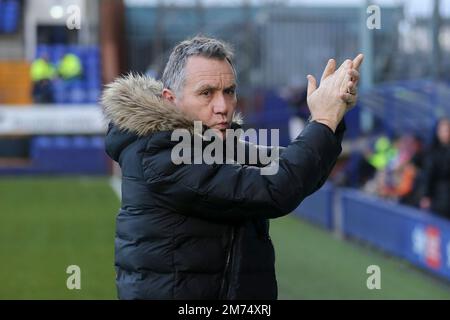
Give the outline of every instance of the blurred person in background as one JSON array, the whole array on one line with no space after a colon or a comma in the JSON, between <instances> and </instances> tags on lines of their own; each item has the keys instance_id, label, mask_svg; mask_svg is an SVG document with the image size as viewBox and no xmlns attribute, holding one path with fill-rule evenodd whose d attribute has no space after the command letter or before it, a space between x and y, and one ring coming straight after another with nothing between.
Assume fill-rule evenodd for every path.
<instances>
[{"instance_id":1,"label":"blurred person in background","mask_svg":"<svg viewBox=\"0 0 450 320\"><path fill-rule=\"evenodd\" d=\"M430 210L440 216L450 219L450 118L441 118L438 123L433 143L431 149L427 152L425 160L424 183L424 196L421 200L420 204L421 208Z\"/></svg>"},{"instance_id":2,"label":"blurred person in background","mask_svg":"<svg viewBox=\"0 0 450 320\"><path fill-rule=\"evenodd\" d=\"M55 67L49 62L47 55L43 54L37 59L32 62L30 69L30 76L33 83L33 89L32 94L34 103L52 103L54 102L52 90L52 82L56 75Z\"/></svg>"},{"instance_id":3,"label":"blurred person in background","mask_svg":"<svg viewBox=\"0 0 450 320\"><path fill-rule=\"evenodd\" d=\"M395 146L387 136L381 135L383 136L378 137L373 144L373 151L371 148L367 148L364 152L364 159L360 159L359 169L365 171L368 175L370 171L366 164L371 166L375 170L372 177L367 180L363 186L363 190L371 194L380 195L380 190L389 183L389 178L386 173L387 173L388 166L396 156L397 150Z\"/></svg>"},{"instance_id":4,"label":"blurred person in background","mask_svg":"<svg viewBox=\"0 0 450 320\"><path fill-rule=\"evenodd\" d=\"M395 156L391 159L383 172L383 178L378 192L380 196L393 199L398 201L401 203L413 206L418 206L420 198L419 182L421 161L421 143L417 138L411 135L404 135L395 142Z\"/></svg>"},{"instance_id":5,"label":"blurred person in background","mask_svg":"<svg viewBox=\"0 0 450 320\"><path fill-rule=\"evenodd\" d=\"M397 150L388 137L382 136L375 141L374 148L373 152L368 152L366 155L369 163L377 170L383 170L396 155L397 154Z\"/></svg>"},{"instance_id":6,"label":"blurred person in background","mask_svg":"<svg viewBox=\"0 0 450 320\"><path fill-rule=\"evenodd\" d=\"M58 63L58 73L61 78L66 81L70 81L82 78L83 70L82 64L79 57L72 53L66 53Z\"/></svg>"},{"instance_id":7,"label":"blurred person in background","mask_svg":"<svg viewBox=\"0 0 450 320\"><path fill-rule=\"evenodd\" d=\"M277 299L274 249L269 233L269 219L289 214L308 195L319 189L325 182L341 151L341 143L345 127L342 116L356 104L357 93L358 70L363 58L361 54L353 61L347 60L336 70L336 62L330 58L318 87L314 76L308 76L308 103L311 113L311 120L293 142L281 151L276 160L279 165L277 173L263 176L260 164L248 165L222 154L223 161L212 164L175 164L172 159L172 149L180 142L171 138L177 128L193 133L193 120L202 121L203 129L211 128L217 132L219 140L226 141L228 130L240 128L241 119L236 114L236 73L231 49L219 40L203 37L196 37L178 44L173 50L166 65L161 82L151 78L133 75L118 79L107 87L102 98L104 112L110 123L105 142L108 155L120 164L122 171L122 202L116 225L115 252L116 280L119 299ZM232 148L243 142L233 139ZM196 152L188 152L191 158ZM205 140L203 147L209 146Z\"/></svg>"},{"instance_id":8,"label":"blurred person in background","mask_svg":"<svg viewBox=\"0 0 450 320\"><path fill-rule=\"evenodd\" d=\"M300 131L302 131L306 124L310 114L307 104L307 83L298 77L294 77L290 82L288 86L282 90L281 95L287 102L291 110L292 114L289 120L289 124L288 124L290 139L291 141L295 139Z\"/></svg>"},{"instance_id":9,"label":"blurred person in background","mask_svg":"<svg viewBox=\"0 0 450 320\"><path fill-rule=\"evenodd\" d=\"M411 135L407 137L407 146L408 157L401 169L402 177L400 181L399 191L399 199L400 203L416 207L420 207L420 202L423 195L423 163L424 159L423 140L418 136ZM411 179L411 185L407 188L404 186L409 186L408 179Z\"/></svg>"}]
</instances>

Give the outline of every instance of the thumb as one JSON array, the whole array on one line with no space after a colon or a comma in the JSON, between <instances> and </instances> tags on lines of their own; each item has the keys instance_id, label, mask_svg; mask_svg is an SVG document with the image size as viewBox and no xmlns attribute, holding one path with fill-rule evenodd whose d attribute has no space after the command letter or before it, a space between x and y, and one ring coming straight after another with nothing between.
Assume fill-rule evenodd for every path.
<instances>
[{"instance_id":1,"label":"thumb","mask_svg":"<svg viewBox=\"0 0 450 320\"><path fill-rule=\"evenodd\" d=\"M310 96L317 88L317 82L313 75L307 75L308 82L307 91L307 96Z\"/></svg>"}]
</instances>

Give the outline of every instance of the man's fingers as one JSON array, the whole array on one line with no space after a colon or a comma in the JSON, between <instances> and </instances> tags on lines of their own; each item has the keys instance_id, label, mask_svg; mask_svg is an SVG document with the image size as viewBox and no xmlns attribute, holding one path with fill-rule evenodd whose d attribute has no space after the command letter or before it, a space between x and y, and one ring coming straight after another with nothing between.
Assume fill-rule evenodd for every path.
<instances>
[{"instance_id":1,"label":"man's fingers","mask_svg":"<svg viewBox=\"0 0 450 320\"><path fill-rule=\"evenodd\" d=\"M308 82L307 91L307 96L310 96L317 88L317 82L313 75L307 75Z\"/></svg>"},{"instance_id":2,"label":"man's fingers","mask_svg":"<svg viewBox=\"0 0 450 320\"><path fill-rule=\"evenodd\" d=\"M358 71L354 69L352 69L348 71L349 74L351 78L351 81L355 83L356 84L358 83L360 75Z\"/></svg>"},{"instance_id":3,"label":"man's fingers","mask_svg":"<svg viewBox=\"0 0 450 320\"><path fill-rule=\"evenodd\" d=\"M353 62L352 60L348 59L346 59L340 66L337 71L340 72L344 69L346 69L347 70L352 68Z\"/></svg>"},{"instance_id":4,"label":"man's fingers","mask_svg":"<svg viewBox=\"0 0 450 320\"><path fill-rule=\"evenodd\" d=\"M340 98L346 102L347 102L353 99L354 97L353 95L347 92L345 93L341 93Z\"/></svg>"},{"instance_id":5,"label":"man's fingers","mask_svg":"<svg viewBox=\"0 0 450 320\"><path fill-rule=\"evenodd\" d=\"M356 95L355 95L348 93L342 93L340 97L347 105L352 106L356 103Z\"/></svg>"},{"instance_id":6,"label":"man's fingers","mask_svg":"<svg viewBox=\"0 0 450 320\"><path fill-rule=\"evenodd\" d=\"M353 81L349 81L347 85L347 92L351 94L355 94L356 92L356 86L354 82Z\"/></svg>"},{"instance_id":7,"label":"man's fingers","mask_svg":"<svg viewBox=\"0 0 450 320\"><path fill-rule=\"evenodd\" d=\"M351 78L348 72L352 67L353 62L351 61L353 60L346 59L342 64L338 70L335 84L338 86L341 92L346 92L347 90L347 85Z\"/></svg>"},{"instance_id":8,"label":"man's fingers","mask_svg":"<svg viewBox=\"0 0 450 320\"><path fill-rule=\"evenodd\" d=\"M364 55L362 54L358 54L356 58L353 61L353 68L357 70L359 70L360 65L361 65L364 59Z\"/></svg>"},{"instance_id":9,"label":"man's fingers","mask_svg":"<svg viewBox=\"0 0 450 320\"><path fill-rule=\"evenodd\" d=\"M329 59L327 64L324 70L321 78L321 82L329 76L334 73L336 66L336 61L333 59Z\"/></svg>"}]
</instances>

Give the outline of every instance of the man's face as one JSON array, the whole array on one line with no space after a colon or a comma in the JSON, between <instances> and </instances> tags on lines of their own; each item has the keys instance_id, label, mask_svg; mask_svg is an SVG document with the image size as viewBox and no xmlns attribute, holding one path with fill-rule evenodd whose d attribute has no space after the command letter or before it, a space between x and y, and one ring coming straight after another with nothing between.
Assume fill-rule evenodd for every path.
<instances>
[{"instance_id":1,"label":"man's face","mask_svg":"<svg viewBox=\"0 0 450 320\"><path fill-rule=\"evenodd\" d=\"M225 137L225 130L230 127L233 114L235 110L237 101L235 92L236 86L236 80L230 63L226 60L212 59L199 56L193 56L188 58L185 71L185 82L181 94L175 97L173 101L177 107L190 116L195 120L198 120L208 127L216 130L221 133L222 137Z\"/></svg>"}]
</instances>

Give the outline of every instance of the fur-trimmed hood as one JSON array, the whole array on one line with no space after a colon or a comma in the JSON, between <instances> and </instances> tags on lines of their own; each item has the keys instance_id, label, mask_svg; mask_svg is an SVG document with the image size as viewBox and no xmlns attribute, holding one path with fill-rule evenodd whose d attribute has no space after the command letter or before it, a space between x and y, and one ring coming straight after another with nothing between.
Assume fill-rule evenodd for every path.
<instances>
[{"instance_id":1,"label":"fur-trimmed hood","mask_svg":"<svg viewBox=\"0 0 450 320\"><path fill-rule=\"evenodd\" d=\"M161 82L149 77L131 73L126 76L117 79L113 82L107 85L102 96L101 102L106 119L114 124L118 129L141 136L160 131L167 131L184 128L193 132L194 125L193 119L189 119L187 115L170 103L165 101L161 96L163 86ZM238 125L242 125L242 118L240 113L234 113L232 122Z\"/></svg>"}]
</instances>

